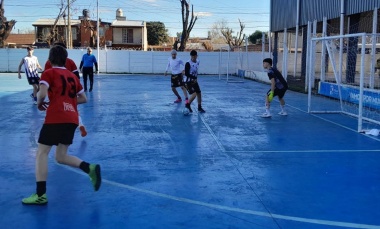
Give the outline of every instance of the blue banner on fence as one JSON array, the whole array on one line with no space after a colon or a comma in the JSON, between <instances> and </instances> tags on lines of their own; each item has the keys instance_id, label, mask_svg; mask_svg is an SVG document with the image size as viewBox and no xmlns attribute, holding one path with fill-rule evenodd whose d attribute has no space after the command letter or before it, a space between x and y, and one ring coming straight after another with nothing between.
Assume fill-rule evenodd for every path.
<instances>
[{"instance_id":1,"label":"blue banner on fence","mask_svg":"<svg viewBox=\"0 0 380 229\"><path fill-rule=\"evenodd\" d=\"M364 89L363 94L363 106L376 109L380 109L380 92L376 90L374 90ZM340 91L341 89L341 94L342 100L356 104L360 104L359 103L360 92L358 87L345 86L341 86ZM319 94L334 98L339 99L339 94L338 85L334 83L323 82L319 82L319 88L318 92Z\"/></svg>"}]
</instances>

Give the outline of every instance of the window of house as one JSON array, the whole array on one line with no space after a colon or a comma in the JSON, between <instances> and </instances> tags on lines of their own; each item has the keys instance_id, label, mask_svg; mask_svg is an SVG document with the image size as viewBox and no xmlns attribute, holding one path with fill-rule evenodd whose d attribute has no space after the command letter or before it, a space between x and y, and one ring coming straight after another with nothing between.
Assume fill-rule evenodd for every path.
<instances>
[{"instance_id":1,"label":"window of house","mask_svg":"<svg viewBox=\"0 0 380 229\"><path fill-rule=\"evenodd\" d=\"M133 29L128 29L128 34L127 39L128 37L128 43L133 43Z\"/></svg>"},{"instance_id":2,"label":"window of house","mask_svg":"<svg viewBox=\"0 0 380 229\"><path fill-rule=\"evenodd\" d=\"M133 29L131 29L123 28L122 31L122 43L133 43Z\"/></svg>"},{"instance_id":3,"label":"window of house","mask_svg":"<svg viewBox=\"0 0 380 229\"><path fill-rule=\"evenodd\" d=\"M77 40L77 27L72 27L72 40Z\"/></svg>"},{"instance_id":4,"label":"window of house","mask_svg":"<svg viewBox=\"0 0 380 229\"><path fill-rule=\"evenodd\" d=\"M128 41L127 36L128 38L127 34L127 30L128 29L124 28L122 30L122 43L128 43Z\"/></svg>"}]
</instances>

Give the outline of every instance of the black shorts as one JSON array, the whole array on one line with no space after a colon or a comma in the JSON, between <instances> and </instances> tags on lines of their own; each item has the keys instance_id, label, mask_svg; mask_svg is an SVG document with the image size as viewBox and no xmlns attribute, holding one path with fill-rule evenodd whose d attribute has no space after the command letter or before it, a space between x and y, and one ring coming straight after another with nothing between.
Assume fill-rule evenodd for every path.
<instances>
[{"instance_id":1,"label":"black shorts","mask_svg":"<svg viewBox=\"0 0 380 229\"><path fill-rule=\"evenodd\" d=\"M179 74L171 75L171 87L177 87L184 86L183 77L181 73Z\"/></svg>"},{"instance_id":2,"label":"black shorts","mask_svg":"<svg viewBox=\"0 0 380 229\"><path fill-rule=\"evenodd\" d=\"M32 85L37 84L38 86L40 79L40 77L27 77L27 78L29 85Z\"/></svg>"},{"instance_id":3,"label":"black shorts","mask_svg":"<svg viewBox=\"0 0 380 229\"><path fill-rule=\"evenodd\" d=\"M185 85L186 88L189 93L189 94L193 94L194 92L197 93L201 93L201 92L198 82L188 81L190 82L186 82Z\"/></svg>"},{"instance_id":4,"label":"black shorts","mask_svg":"<svg viewBox=\"0 0 380 229\"><path fill-rule=\"evenodd\" d=\"M43 126L41 129L39 137L38 142L39 143L50 146L55 145L61 144L68 145L72 144L72 143L74 136L75 131L77 127L77 124L69 123L64 123L60 124L43 124Z\"/></svg>"},{"instance_id":5,"label":"black shorts","mask_svg":"<svg viewBox=\"0 0 380 229\"><path fill-rule=\"evenodd\" d=\"M274 97L277 96L279 97L279 99L283 98L285 94L285 93L287 90L287 88L279 89L275 88L274 93L273 97L274 95ZM271 90L270 89L267 93L268 97L269 95L269 94Z\"/></svg>"}]
</instances>

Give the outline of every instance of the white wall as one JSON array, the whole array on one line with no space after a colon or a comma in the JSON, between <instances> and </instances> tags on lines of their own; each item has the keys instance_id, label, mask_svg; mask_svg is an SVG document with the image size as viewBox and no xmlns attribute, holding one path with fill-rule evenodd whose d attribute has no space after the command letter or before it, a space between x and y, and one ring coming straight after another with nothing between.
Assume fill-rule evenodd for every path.
<instances>
[{"instance_id":1,"label":"white wall","mask_svg":"<svg viewBox=\"0 0 380 229\"><path fill-rule=\"evenodd\" d=\"M117 50L100 50L100 57L98 61L100 72L105 73L124 73L161 74L165 72L170 52L149 52L139 51ZM227 74L227 65L229 74L236 74L238 69L245 69L258 71L262 71L262 62L263 56L261 52L252 52L248 53L248 63L247 61L247 53L231 52L229 58L227 52L222 53L218 52L198 52L198 57L200 61L200 65L199 74ZM26 49L0 49L0 72L16 72L21 59L27 54ZM82 55L86 53L84 49L68 49L70 59L71 57L79 67L81 61ZM34 55L38 57L41 66L44 67L46 61L48 57L49 49L35 49ZM190 60L189 52L178 52L178 57L185 62ZM93 50L93 54L97 57L97 50Z\"/></svg>"}]
</instances>

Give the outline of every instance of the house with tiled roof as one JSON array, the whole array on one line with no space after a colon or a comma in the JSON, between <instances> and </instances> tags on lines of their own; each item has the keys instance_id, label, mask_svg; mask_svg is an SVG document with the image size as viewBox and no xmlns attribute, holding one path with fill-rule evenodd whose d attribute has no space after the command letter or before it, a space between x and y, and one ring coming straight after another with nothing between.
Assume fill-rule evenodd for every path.
<instances>
[{"instance_id":1,"label":"house with tiled roof","mask_svg":"<svg viewBox=\"0 0 380 229\"><path fill-rule=\"evenodd\" d=\"M148 45L146 23L145 21L127 20L121 9L117 9L116 14L116 19L112 23L100 21L99 26L99 46L104 47L106 46L113 49L123 49L142 50L146 51ZM89 19L87 10L83 10L83 15L76 20L70 20L72 35L72 43L73 47L97 47L97 21ZM57 39L62 42L65 42L68 35L68 22L62 18L57 19L39 19L33 23L36 33L35 38L38 43L46 42L47 38L50 35L55 23L55 31L57 35Z\"/></svg>"},{"instance_id":2,"label":"house with tiled roof","mask_svg":"<svg viewBox=\"0 0 380 229\"><path fill-rule=\"evenodd\" d=\"M35 45L35 34L13 34L11 33L5 41L4 43L5 47L16 48L21 48Z\"/></svg>"}]
</instances>

